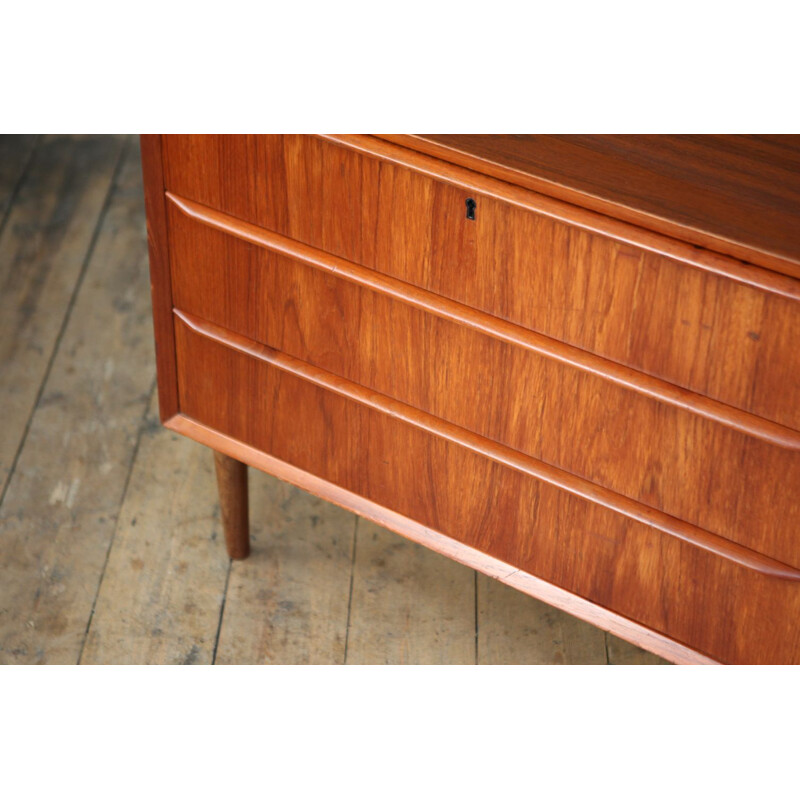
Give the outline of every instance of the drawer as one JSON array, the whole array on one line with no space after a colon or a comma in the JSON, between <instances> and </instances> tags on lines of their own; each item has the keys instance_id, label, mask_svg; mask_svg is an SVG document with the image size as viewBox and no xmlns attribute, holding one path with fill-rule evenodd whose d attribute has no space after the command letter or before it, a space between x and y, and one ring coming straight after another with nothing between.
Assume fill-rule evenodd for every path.
<instances>
[{"instance_id":1,"label":"drawer","mask_svg":"<svg viewBox=\"0 0 800 800\"><path fill-rule=\"evenodd\" d=\"M640 504L644 512L652 508L799 568L800 545L791 532L800 528L800 451L763 440L682 408L674 407L588 372L428 312L394 296L225 233L188 215L175 202L169 205L173 300L178 309L397 400L617 493L615 502Z\"/></svg>"},{"instance_id":2,"label":"drawer","mask_svg":"<svg viewBox=\"0 0 800 800\"><path fill-rule=\"evenodd\" d=\"M574 593L723 661L750 661L754 652L765 662L790 662L800 655L797 621L800 610L800 583L777 578L702 549L526 473L524 469L485 456L441 429L426 428L426 416L262 346L225 343L220 338L176 320L177 371L182 412L204 425ZM771 635L762 635L767 620Z\"/></svg>"},{"instance_id":3,"label":"drawer","mask_svg":"<svg viewBox=\"0 0 800 800\"><path fill-rule=\"evenodd\" d=\"M797 281L751 267L748 276L767 276L760 288L676 259L535 209L537 195L514 187L513 201L469 185L469 172L462 170L458 182L449 179L454 169L432 159L427 173L402 162L402 154L390 160L312 136L166 136L166 188L171 192L501 318L794 429L800 428L800 310ZM477 200L475 220L466 219L466 198Z\"/></svg>"}]
</instances>

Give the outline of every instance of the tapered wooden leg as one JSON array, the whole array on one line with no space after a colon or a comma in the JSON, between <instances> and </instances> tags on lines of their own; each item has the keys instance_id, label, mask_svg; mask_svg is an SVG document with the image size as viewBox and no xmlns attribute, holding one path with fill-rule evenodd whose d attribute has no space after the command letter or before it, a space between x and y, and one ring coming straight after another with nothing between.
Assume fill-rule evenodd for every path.
<instances>
[{"instance_id":1,"label":"tapered wooden leg","mask_svg":"<svg viewBox=\"0 0 800 800\"><path fill-rule=\"evenodd\" d=\"M222 520L228 555L233 559L245 559L250 552L249 539L248 489L247 476L247 465L219 452L215 451L215 463Z\"/></svg>"}]
</instances>

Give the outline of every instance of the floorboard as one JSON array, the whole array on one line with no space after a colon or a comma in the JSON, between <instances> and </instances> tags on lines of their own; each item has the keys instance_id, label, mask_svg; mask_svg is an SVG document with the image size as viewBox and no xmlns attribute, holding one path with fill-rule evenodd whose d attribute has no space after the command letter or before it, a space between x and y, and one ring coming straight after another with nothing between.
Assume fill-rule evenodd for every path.
<instances>
[{"instance_id":1,"label":"floorboard","mask_svg":"<svg viewBox=\"0 0 800 800\"><path fill-rule=\"evenodd\" d=\"M251 537L252 551L248 560L231 562L231 571L217 654L217 663L316 664L339 664L344 662L356 516L269 476L250 470Z\"/></svg>"},{"instance_id":2,"label":"floorboard","mask_svg":"<svg viewBox=\"0 0 800 800\"><path fill-rule=\"evenodd\" d=\"M157 400L155 393L137 452L80 663L111 664L212 664L230 562L225 554L216 493L212 454L205 448L159 426Z\"/></svg>"},{"instance_id":3,"label":"floorboard","mask_svg":"<svg viewBox=\"0 0 800 800\"><path fill-rule=\"evenodd\" d=\"M654 654L637 647L611 634L606 634L607 642L608 663L614 665L665 665L670 663Z\"/></svg>"},{"instance_id":4,"label":"floorboard","mask_svg":"<svg viewBox=\"0 0 800 800\"><path fill-rule=\"evenodd\" d=\"M483 575L477 577L478 639L478 664L606 664L606 652L604 631Z\"/></svg>"},{"instance_id":5,"label":"floorboard","mask_svg":"<svg viewBox=\"0 0 800 800\"><path fill-rule=\"evenodd\" d=\"M148 268L138 149L131 145L126 152L79 292L68 318L0 510L0 575L0 663L76 663L84 640L154 378L154 358L148 293ZM41 220L32 225L33 245L19 244L26 257L15 261L19 269L56 281L53 273L72 270L74 280L95 226L95 218L85 218L82 230L61 231L61 246L55 246ZM62 300L72 290L65 284L62 291L34 292L29 296L33 318L65 314ZM104 140L98 151L93 143L78 162L89 174L96 174L89 162L114 160L119 142ZM72 143L60 143L58 148L71 166L67 169L51 152L52 167L64 182L68 172L81 186ZM104 169L102 182L79 196L97 195L92 205L96 217L111 178ZM60 219L51 199L42 198L44 219L58 225ZM34 252L49 262L54 251L62 255L47 266L35 262ZM30 209L36 200L23 192L19 199ZM31 370L40 375L40 359L31 357ZM2 371L2 389L8 393L7 372ZM30 274L19 279L35 284ZM15 429L23 422L14 417Z\"/></svg>"},{"instance_id":6,"label":"floorboard","mask_svg":"<svg viewBox=\"0 0 800 800\"><path fill-rule=\"evenodd\" d=\"M347 655L347 664L475 664L475 578L472 570L388 531L366 520L358 520Z\"/></svg>"},{"instance_id":7,"label":"floorboard","mask_svg":"<svg viewBox=\"0 0 800 800\"><path fill-rule=\"evenodd\" d=\"M3 411L3 423L0 427L0 500L5 490L60 335L91 250L124 140L104 137L57 137L41 138L25 172L0 234L0 405Z\"/></svg>"}]
</instances>

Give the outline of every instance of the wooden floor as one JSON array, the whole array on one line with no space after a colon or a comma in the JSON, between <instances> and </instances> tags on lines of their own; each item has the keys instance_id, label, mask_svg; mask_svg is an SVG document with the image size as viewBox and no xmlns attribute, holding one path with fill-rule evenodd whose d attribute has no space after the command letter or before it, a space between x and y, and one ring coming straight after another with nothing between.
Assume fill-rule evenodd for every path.
<instances>
[{"instance_id":1,"label":"wooden floor","mask_svg":"<svg viewBox=\"0 0 800 800\"><path fill-rule=\"evenodd\" d=\"M0 663L105 663L172 664L246 663L655 664L663 660L268 476L250 471L253 554L245 562L230 562L224 554L211 452L161 428L158 422L144 218L138 146L136 138L80 137L0 137Z\"/></svg>"}]
</instances>

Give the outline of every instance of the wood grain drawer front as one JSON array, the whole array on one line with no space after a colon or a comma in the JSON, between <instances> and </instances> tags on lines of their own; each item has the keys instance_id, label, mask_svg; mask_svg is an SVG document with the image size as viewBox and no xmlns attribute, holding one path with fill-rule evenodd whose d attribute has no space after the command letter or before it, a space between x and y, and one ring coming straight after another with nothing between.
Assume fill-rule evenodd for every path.
<instances>
[{"instance_id":1,"label":"wood grain drawer front","mask_svg":"<svg viewBox=\"0 0 800 800\"><path fill-rule=\"evenodd\" d=\"M800 301L800 282L691 248L721 273L730 267L738 279L694 266L680 260L537 210L537 194L509 187L509 200L499 196L504 185L492 195L470 184L470 172L442 163L440 178L436 160L428 159L427 173L402 162L403 149L395 147L392 159L358 151L336 142L309 136L166 136L165 180L168 191L517 324L784 425L800 430ZM475 220L467 219L465 203L469 197L477 201ZM543 208L557 202L545 197Z\"/></svg>"},{"instance_id":2,"label":"wood grain drawer front","mask_svg":"<svg viewBox=\"0 0 800 800\"><path fill-rule=\"evenodd\" d=\"M188 217L173 203L169 215L174 302L178 309L278 350L560 468L644 505L661 511L791 565L800 567L800 544L792 533L800 527L800 451L767 442L614 384L597 375L580 372L569 366L420 310L407 303L223 233Z\"/></svg>"},{"instance_id":3,"label":"wood grain drawer front","mask_svg":"<svg viewBox=\"0 0 800 800\"><path fill-rule=\"evenodd\" d=\"M800 609L800 582L771 577L696 547L481 454L457 442L425 429L424 421L340 379L333 379L267 349L248 353L221 343L177 320L176 335L180 399L183 413L207 426L431 528L665 634L721 661L747 661L755 653L766 662L791 662L800 658L800 637L796 623ZM771 636L763 637L764 620L769 620Z\"/></svg>"}]
</instances>

